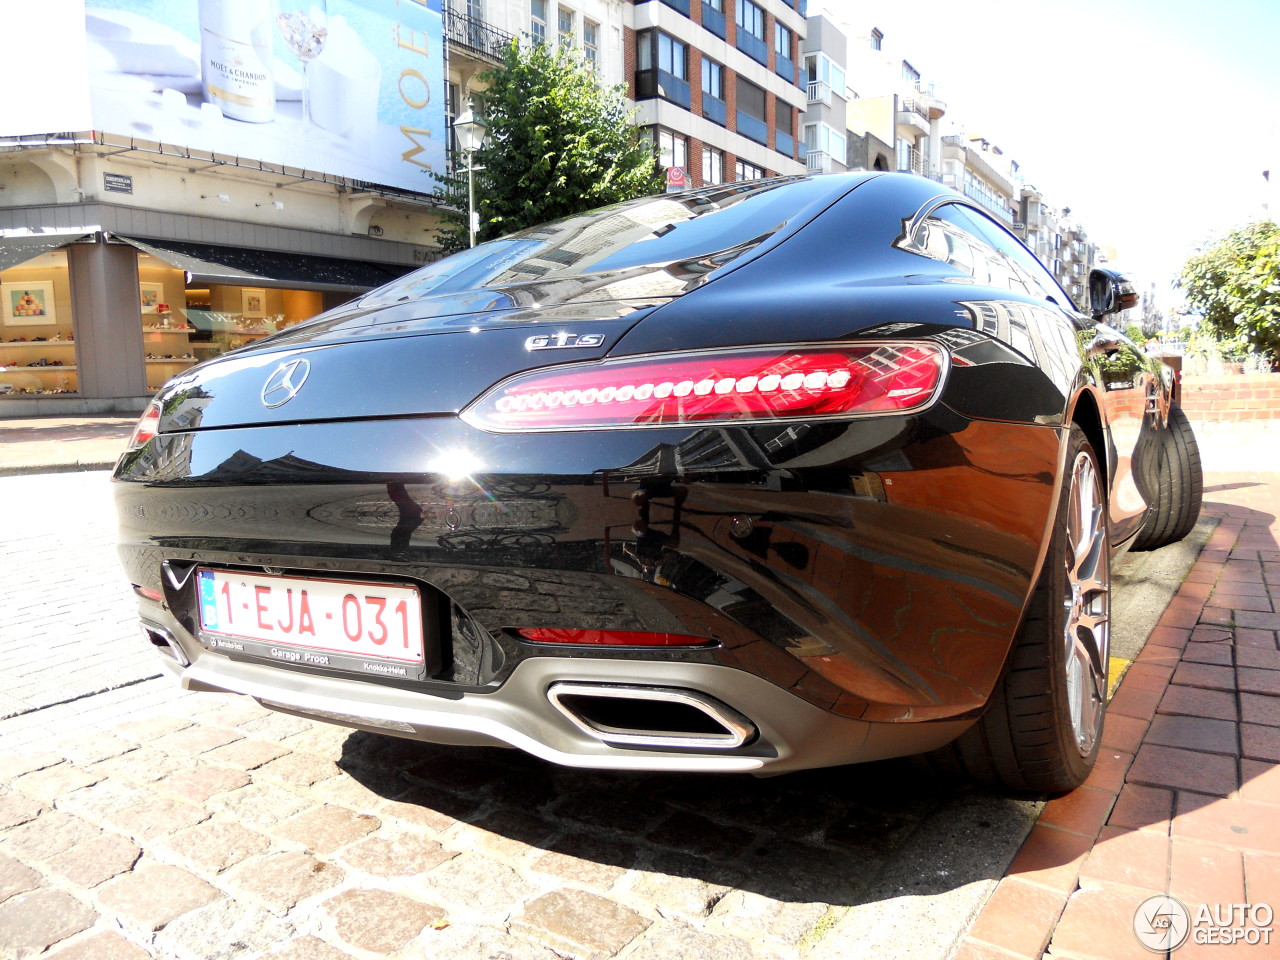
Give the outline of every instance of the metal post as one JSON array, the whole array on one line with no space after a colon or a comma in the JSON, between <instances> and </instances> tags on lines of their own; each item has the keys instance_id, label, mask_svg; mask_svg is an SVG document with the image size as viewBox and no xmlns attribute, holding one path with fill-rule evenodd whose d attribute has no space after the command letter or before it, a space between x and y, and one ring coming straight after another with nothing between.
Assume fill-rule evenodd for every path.
<instances>
[{"instance_id":1,"label":"metal post","mask_svg":"<svg viewBox=\"0 0 1280 960\"><path fill-rule=\"evenodd\" d=\"M474 248L476 244L477 224L474 196L473 165L474 153L468 153L468 214L469 246Z\"/></svg>"}]
</instances>

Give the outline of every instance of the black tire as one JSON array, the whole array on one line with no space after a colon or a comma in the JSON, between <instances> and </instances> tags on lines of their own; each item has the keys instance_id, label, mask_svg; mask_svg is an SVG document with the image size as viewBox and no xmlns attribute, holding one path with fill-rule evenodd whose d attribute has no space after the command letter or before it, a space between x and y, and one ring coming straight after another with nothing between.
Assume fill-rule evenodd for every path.
<instances>
[{"instance_id":1,"label":"black tire","mask_svg":"<svg viewBox=\"0 0 1280 960\"><path fill-rule=\"evenodd\" d=\"M1072 425L1058 514L1044 568L1005 669L982 719L932 761L941 769L959 765L968 776L988 784L1034 793L1059 793L1074 789L1088 777L1099 751L1106 698L1109 657L1110 576L1109 516L1099 462L1083 431Z\"/></svg>"},{"instance_id":2,"label":"black tire","mask_svg":"<svg viewBox=\"0 0 1280 960\"><path fill-rule=\"evenodd\" d=\"M1147 487L1150 491L1149 512L1132 545L1135 550L1151 550L1179 541L1191 531L1199 517L1203 491L1202 465L1197 443L1191 425L1182 409L1175 405L1170 410L1166 429L1158 432L1144 451L1140 465L1145 474Z\"/></svg>"}]
</instances>

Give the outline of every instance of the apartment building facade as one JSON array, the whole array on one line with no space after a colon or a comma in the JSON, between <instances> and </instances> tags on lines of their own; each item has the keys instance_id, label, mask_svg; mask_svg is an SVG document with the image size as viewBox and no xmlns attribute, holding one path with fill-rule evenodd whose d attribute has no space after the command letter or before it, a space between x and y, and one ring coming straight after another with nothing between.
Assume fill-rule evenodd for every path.
<instances>
[{"instance_id":1,"label":"apartment building facade","mask_svg":"<svg viewBox=\"0 0 1280 960\"><path fill-rule=\"evenodd\" d=\"M799 145L799 118L807 102L798 60L807 29L801 0L641 0L627 4L631 19L624 31L624 69L628 93L637 105L637 122L654 140L662 167L684 169L689 187L805 172L805 161Z\"/></svg>"}]
</instances>

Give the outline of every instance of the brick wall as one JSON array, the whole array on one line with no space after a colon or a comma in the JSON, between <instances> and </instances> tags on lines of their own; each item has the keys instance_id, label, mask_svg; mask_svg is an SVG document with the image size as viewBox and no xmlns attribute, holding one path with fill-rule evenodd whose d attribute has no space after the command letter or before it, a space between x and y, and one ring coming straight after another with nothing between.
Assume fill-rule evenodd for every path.
<instances>
[{"instance_id":1,"label":"brick wall","mask_svg":"<svg viewBox=\"0 0 1280 960\"><path fill-rule=\"evenodd\" d=\"M1184 375L1182 382L1182 406L1191 421L1229 421L1271 419L1280 419L1280 374L1208 375Z\"/></svg>"},{"instance_id":2,"label":"brick wall","mask_svg":"<svg viewBox=\"0 0 1280 960\"><path fill-rule=\"evenodd\" d=\"M623 56L624 62L623 67L626 86L626 96L634 101L636 97L635 77L637 57L636 40L636 31L630 27L623 26Z\"/></svg>"}]
</instances>

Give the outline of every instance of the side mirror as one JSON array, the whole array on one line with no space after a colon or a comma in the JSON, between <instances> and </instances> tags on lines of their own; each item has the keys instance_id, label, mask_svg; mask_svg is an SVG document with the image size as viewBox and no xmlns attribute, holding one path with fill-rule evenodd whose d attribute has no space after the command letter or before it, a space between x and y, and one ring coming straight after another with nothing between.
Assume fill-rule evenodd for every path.
<instances>
[{"instance_id":1,"label":"side mirror","mask_svg":"<svg viewBox=\"0 0 1280 960\"><path fill-rule=\"evenodd\" d=\"M1097 320L1139 305L1140 297L1130 281L1117 272L1100 268L1094 268L1089 275L1090 312L1093 318Z\"/></svg>"}]
</instances>

